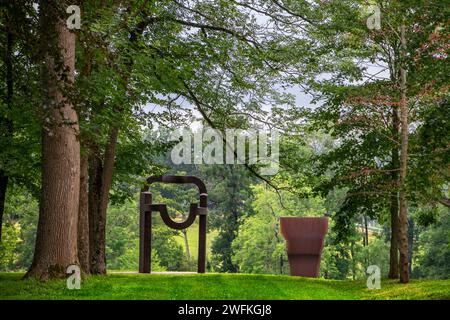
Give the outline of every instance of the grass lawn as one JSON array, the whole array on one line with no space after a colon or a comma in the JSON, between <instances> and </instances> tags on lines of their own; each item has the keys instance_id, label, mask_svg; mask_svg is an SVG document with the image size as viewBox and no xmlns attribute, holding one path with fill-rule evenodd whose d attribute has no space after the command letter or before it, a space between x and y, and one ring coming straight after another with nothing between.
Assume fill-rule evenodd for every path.
<instances>
[{"instance_id":1,"label":"grass lawn","mask_svg":"<svg viewBox=\"0 0 450 320\"><path fill-rule=\"evenodd\" d=\"M233 274L179 275L112 274L105 276L93 276L82 280L81 290L70 290L66 288L65 280L57 280L44 283L34 280L21 280L23 273L0 273L0 300L5 299L175 299L280 299L284 300L301 299L450 299L450 280L415 280L407 285L402 285L395 281L386 280L382 282L382 290L368 290L365 285L365 281L345 281L301 278L285 276Z\"/></svg>"}]
</instances>

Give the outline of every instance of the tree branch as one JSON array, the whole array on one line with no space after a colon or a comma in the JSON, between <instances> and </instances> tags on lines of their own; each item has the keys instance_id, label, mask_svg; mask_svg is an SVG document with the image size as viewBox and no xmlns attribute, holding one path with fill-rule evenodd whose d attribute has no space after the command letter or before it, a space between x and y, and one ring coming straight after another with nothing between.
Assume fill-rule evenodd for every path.
<instances>
[{"instance_id":1,"label":"tree branch","mask_svg":"<svg viewBox=\"0 0 450 320\"><path fill-rule=\"evenodd\" d=\"M450 208L450 199L445 197L441 199L438 202L443 205L447 207L448 208Z\"/></svg>"}]
</instances>

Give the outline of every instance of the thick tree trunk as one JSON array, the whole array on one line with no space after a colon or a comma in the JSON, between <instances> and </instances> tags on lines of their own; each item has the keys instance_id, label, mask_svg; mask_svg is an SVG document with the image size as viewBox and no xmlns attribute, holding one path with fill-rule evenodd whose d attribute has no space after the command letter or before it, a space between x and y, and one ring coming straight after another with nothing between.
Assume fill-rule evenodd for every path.
<instances>
[{"instance_id":1,"label":"thick tree trunk","mask_svg":"<svg viewBox=\"0 0 450 320\"><path fill-rule=\"evenodd\" d=\"M405 185L407 174L408 142L408 111L406 89L406 70L404 65L405 61L402 61L402 65L400 71L400 89L401 93L400 114L400 118L401 134L400 138L401 144L399 180L400 184L399 197L399 239L400 265L400 283L409 283L408 256L408 212ZM402 58L406 58L406 47L405 26L401 25Z\"/></svg>"},{"instance_id":2,"label":"thick tree trunk","mask_svg":"<svg viewBox=\"0 0 450 320\"><path fill-rule=\"evenodd\" d=\"M90 203L94 202L92 210L89 210L90 218L90 229L92 237L90 240L91 256L90 260L91 264L91 274L106 274L106 254L105 250L106 240L106 216L109 198L109 192L111 187L114 164L115 160L116 148L119 131L119 127L113 126L110 132L109 139L105 151L103 165L100 158L96 157L94 161L93 176L94 182L90 190L90 194L92 192ZM99 154L99 150L97 147L94 156Z\"/></svg>"},{"instance_id":3,"label":"thick tree trunk","mask_svg":"<svg viewBox=\"0 0 450 320\"><path fill-rule=\"evenodd\" d=\"M90 272L89 239L89 221L88 210L89 206L88 199L89 182L88 167L88 156L84 154L81 155L80 172L80 187L79 204L78 227L78 257L81 269L84 273L89 274Z\"/></svg>"},{"instance_id":4,"label":"thick tree trunk","mask_svg":"<svg viewBox=\"0 0 450 320\"><path fill-rule=\"evenodd\" d=\"M390 261L388 279L395 279L399 278L399 256L398 241L399 225L398 216L399 214L398 191L396 190L391 192L390 203L391 232L390 245ZM399 146L395 144L392 150L391 169L393 170L391 175L394 189L397 189L398 185L398 178L399 158ZM398 107L393 105L392 112L392 133L396 143L399 139L399 120Z\"/></svg>"},{"instance_id":5,"label":"thick tree trunk","mask_svg":"<svg viewBox=\"0 0 450 320\"><path fill-rule=\"evenodd\" d=\"M37 230L36 244L32 266L26 275L28 277L37 277L43 280L56 277L65 277L66 268L73 264L78 264L77 249L77 231L79 200L80 170L80 144L78 138L79 131L77 114L71 102L67 100L65 93L70 87L74 80L75 50L75 34L70 32L57 10L59 6L57 1L42 1L40 6L43 52L45 58L42 70L44 92L46 99L44 107L44 126L42 136L42 184L39 219Z\"/></svg>"}]
</instances>

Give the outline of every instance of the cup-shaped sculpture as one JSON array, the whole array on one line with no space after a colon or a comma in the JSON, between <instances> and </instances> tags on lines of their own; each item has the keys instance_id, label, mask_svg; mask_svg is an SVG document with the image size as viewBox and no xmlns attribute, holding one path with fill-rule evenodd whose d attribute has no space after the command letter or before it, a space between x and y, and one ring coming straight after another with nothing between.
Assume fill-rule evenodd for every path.
<instances>
[{"instance_id":1,"label":"cup-shaped sculpture","mask_svg":"<svg viewBox=\"0 0 450 320\"><path fill-rule=\"evenodd\" d=\"M151 247L152 237L151 233L152 225L152 212L159 212L164 223L170 228L179 230L187 228L193 224L197 216L199 216L199 229L198 252L198 273L204 273L206 268L206 225L207 203L207 192L205 184L199 178L192 176L178 176L168 175L164 176L154 176L147 178L147 183L142 190L140 198L140 236L139 273L151 273ZM188 218L182 222L176 222L172 220L168 213L166 204L154 204L152 201L152 195L149 191L149 185L156 182L163 183L186 184L193 184L197 186L199 190L199 203L191 203Z\"/></svg>"},{"instance_id":2,"label":"cup-shaped sculpture","mask_svg":"<svg viewBox=\"0 0 450 320\"><path fill-rule=\"evenodd\" d=\"M324 244L324 239L328 229L328 219L325 217L281 217L280 222L281 232L286 241L286 246L291 275L293 276L314 277L318 277L319 275L321 256Z\"/></svg>"}]
</instances>

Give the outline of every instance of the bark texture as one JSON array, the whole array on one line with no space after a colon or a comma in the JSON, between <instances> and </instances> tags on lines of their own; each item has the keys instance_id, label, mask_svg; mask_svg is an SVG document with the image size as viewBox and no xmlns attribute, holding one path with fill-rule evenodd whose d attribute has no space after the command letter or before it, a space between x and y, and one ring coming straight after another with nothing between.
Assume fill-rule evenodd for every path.
<instances>
[{"instance_id":1,"label":"bark texture","mask_svg":"<svg viewBox=\"0 0 450 320\"><path fill-rule=\"evenodd\" d=\"M88 207L88 192L89 188L88 183L89 183L88 168L88 156L83 154L81 155L80 172L80 186L79 205L78 228L78 257L81 269L84 273L88 274L90 273L89 250L89 230Z\"/></svg>"},{"instance_id":2,"label":"bark texture","mask_svg":"<svg viewBox=\"0 0 450 320\"><path fill-rule=\"evenodd\" d=\"M415 225L414 221L412 217L409 217L408 222L408 266L409 274L413 273L412 272L412 268L414 252L415 231Z\"/></svg>"},{"instance_id":3,"label":"bark texture","mask_svg":"<svg viewBox=\"0 0 450 320\"><path fill-rule=\"evenodd\" d=\"M399 209L397 192L393 192L391 195L390 213L391 219L391 227L390 250L390 259L388 279L398 279L399 275L399 261L398 238L398 209Z\"/></svg>"},{"instance_id":4,"label":"bark texture","mask_svg":"<svg viewBox=\"0 0 450 320\"><path fill-rule=\"evenodd\" d=\"M398 222L399 209L398 196L398 173L397 169L399 168L399 149L398 145L394 145L391 156L392 156L391 165L393 171L391 173L394 190L391 194L390 201L391 234L390 243L390 260L388 278L391 279L399 279L399 261L398 238L399 227ZM392 110L392 132L395 142L398 142L400 129L399 124L398 106L394 106Z\"/></svg>"},{"instance_id":5,"label":"bark texture","mask_svg":"<svg viewBox=\"0 0 450 320\"><path fill-rule=\"evenodd\" d=\"M98 146L95 146L93 156L91 162L93 167L91 172L93 181L90 191L89 226L91 239L90 240L90 270L92 274L106 274L106 255L105 251L106 231L106 216L109 198L109 192L111 187L114 164L115 160L116 148L119 131L119 127L113 127L110 133L103 160L98 158L99 150Z\"/></svg>"},{"instance_id":6,"label":"bark texture","mask_svg":"<svg viewBox=\"0 0 450 320\"><path fill-rule=\"evenodd\" d=\"M102 174L102 162L98 156L100 152L97 144L93 143L90 145L89 160L89 182L88 205L89 233L89 254L90 272L94 274L98 274L98 266L97 257L101 255L98 251L100 238L99 230L98 211L100 200L101 178Z\"/></svg>"},{"instance_id":7,"label":"bark texture","mask_svg":"<svg viewBox=\"0 0 450 320\"><path fill-rule=\"evenodd\" d=\"M79 202L80 170L80 144L78 138L79 131L77 114L72 104L67 98L67 93L74 80L75 48L75 34L69 31L64 21L57 1L41 1L40 11L42 43L44 58L44 63L42 67L42 83L45 97L44 108L44 125L42 133L42 185L39 217L35 251L32 265L26 276L39 278L43 280L65 276L66 268L72 264L78 264L77 247L77 230Z\"/></svg>"}]
</instances>

